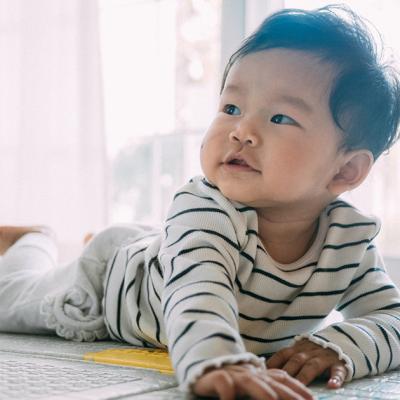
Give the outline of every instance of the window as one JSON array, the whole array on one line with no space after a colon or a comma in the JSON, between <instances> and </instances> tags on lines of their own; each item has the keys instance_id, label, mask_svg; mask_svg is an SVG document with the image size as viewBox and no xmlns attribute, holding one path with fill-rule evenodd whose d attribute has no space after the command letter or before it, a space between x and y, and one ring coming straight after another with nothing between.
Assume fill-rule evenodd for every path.
<instances>
[{"instance_id":1,"label":"window","mask_svg":"<svg viewBox=\"0 0 400 400\"><path fill-rule=\"evenodd\" d=\"M145 223L156 223L161 222L175 190L191 176L200 173L198 152L202 135L215 111L218 95L220 68L219 54L221 1L217 0L100 0L101 12L100 16L103 65L107 144L111 175L111 208L109 218L109 223L134 221Z\"/></svg>"}]
</instances>

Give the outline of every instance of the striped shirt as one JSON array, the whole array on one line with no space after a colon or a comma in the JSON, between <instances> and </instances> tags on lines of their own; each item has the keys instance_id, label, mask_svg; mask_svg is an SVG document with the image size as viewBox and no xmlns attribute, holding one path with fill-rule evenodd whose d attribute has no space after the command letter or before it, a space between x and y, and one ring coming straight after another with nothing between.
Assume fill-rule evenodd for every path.
<instances>
[{"instance_id":1,"label":"striped shirt","mask_svg":"<svg viewBox=\"0 0 400 400\"><path fill-rule=\"evenodd\" d=\"M177 377L182 389L187 389L208 367L244 361L263 367L263 356L267 356L303 337L336 351L345 362L348 371L347 380L380 373L397 367L400 362L400 300L399 291L388 276L373 241L380 228L376 219L365 216L345 201L337 200L328 205L319 218L319 227L315 241L305 255L292 264L279 264L270 257L259 238L257 213L253 208L228 200L217 188L201 177L196 177L176 193L168 214L162 233L144 231L142 237L121 247L109 263L105 289L104 311L107 328L114 339L142 346L168 348ZM325 319L332 310L340 311L345 320L326 327Z\"/></svg>"}]
</instances>

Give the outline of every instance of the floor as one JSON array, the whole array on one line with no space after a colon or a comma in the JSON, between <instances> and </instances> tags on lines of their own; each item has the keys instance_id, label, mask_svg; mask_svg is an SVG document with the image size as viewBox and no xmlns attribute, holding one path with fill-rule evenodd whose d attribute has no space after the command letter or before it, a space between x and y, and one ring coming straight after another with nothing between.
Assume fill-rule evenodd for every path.
<instances>
[{"instance_id":1,"label":"floor","mask_svg":"<svg viewBox=\"0 0 400 400\"><path fill-rule=\"evenodd\" d=\"M17 334L0 334L0 400L17 399L37 399L56 400L79 399L83 400L118 399L135 400L188 399L192 397L181 393L178 389L167 355L159 352L153 354L138 352L131 347L113 342L77 343L64 340L57 337L37 336ZM317 399L335 400L340 399L385 399L400 400L400 370L376 377L360 380L347 384L345 388L334 391L326 390L322 384L311 387ZM127 393L125 381L129 381L130 389ZM149 368L158 368L161 372Z\"/></svg>"}]
</instances>

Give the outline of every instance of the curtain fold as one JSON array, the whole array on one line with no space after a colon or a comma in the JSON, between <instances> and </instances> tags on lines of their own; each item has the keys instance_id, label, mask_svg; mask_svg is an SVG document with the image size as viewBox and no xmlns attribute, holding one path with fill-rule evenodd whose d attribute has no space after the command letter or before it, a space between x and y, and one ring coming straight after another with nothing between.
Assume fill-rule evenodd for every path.
<instances>
[{"instance_id":1,"label":"curtain fold","mask_svg":"<svg viewBox=\"0 0 400 400\"><path fill-rule=\"evenodd\" d=\"M57 231L64 260L71 256L71 250L76 248L86 231L96 231L107 223L107 193L106 164L98 22L98 0L0 0L0 181L1 185L0 206L0 224L48 224Z\"/></svg>"}]
</instances>

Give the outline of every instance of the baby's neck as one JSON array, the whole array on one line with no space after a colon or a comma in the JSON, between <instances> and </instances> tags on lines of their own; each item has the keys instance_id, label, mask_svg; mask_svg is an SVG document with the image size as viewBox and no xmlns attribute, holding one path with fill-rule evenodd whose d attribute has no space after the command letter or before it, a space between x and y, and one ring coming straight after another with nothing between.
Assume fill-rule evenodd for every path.
<instances>
[{"instance_id":1,"label":"baby's neck","mask_svg":"<svg viewBox=\"0 0 400 400\"><path fill-rule=\"evenodd\" d=\"M283 264L289 264L294 262L301 258L309 249L315 240L318 228L318 216L312 216L306 219L290 221L273 221L269 220L264 217L259 215L259 237L269 255L276 261Z\"/></svg>"}]
</instances>

